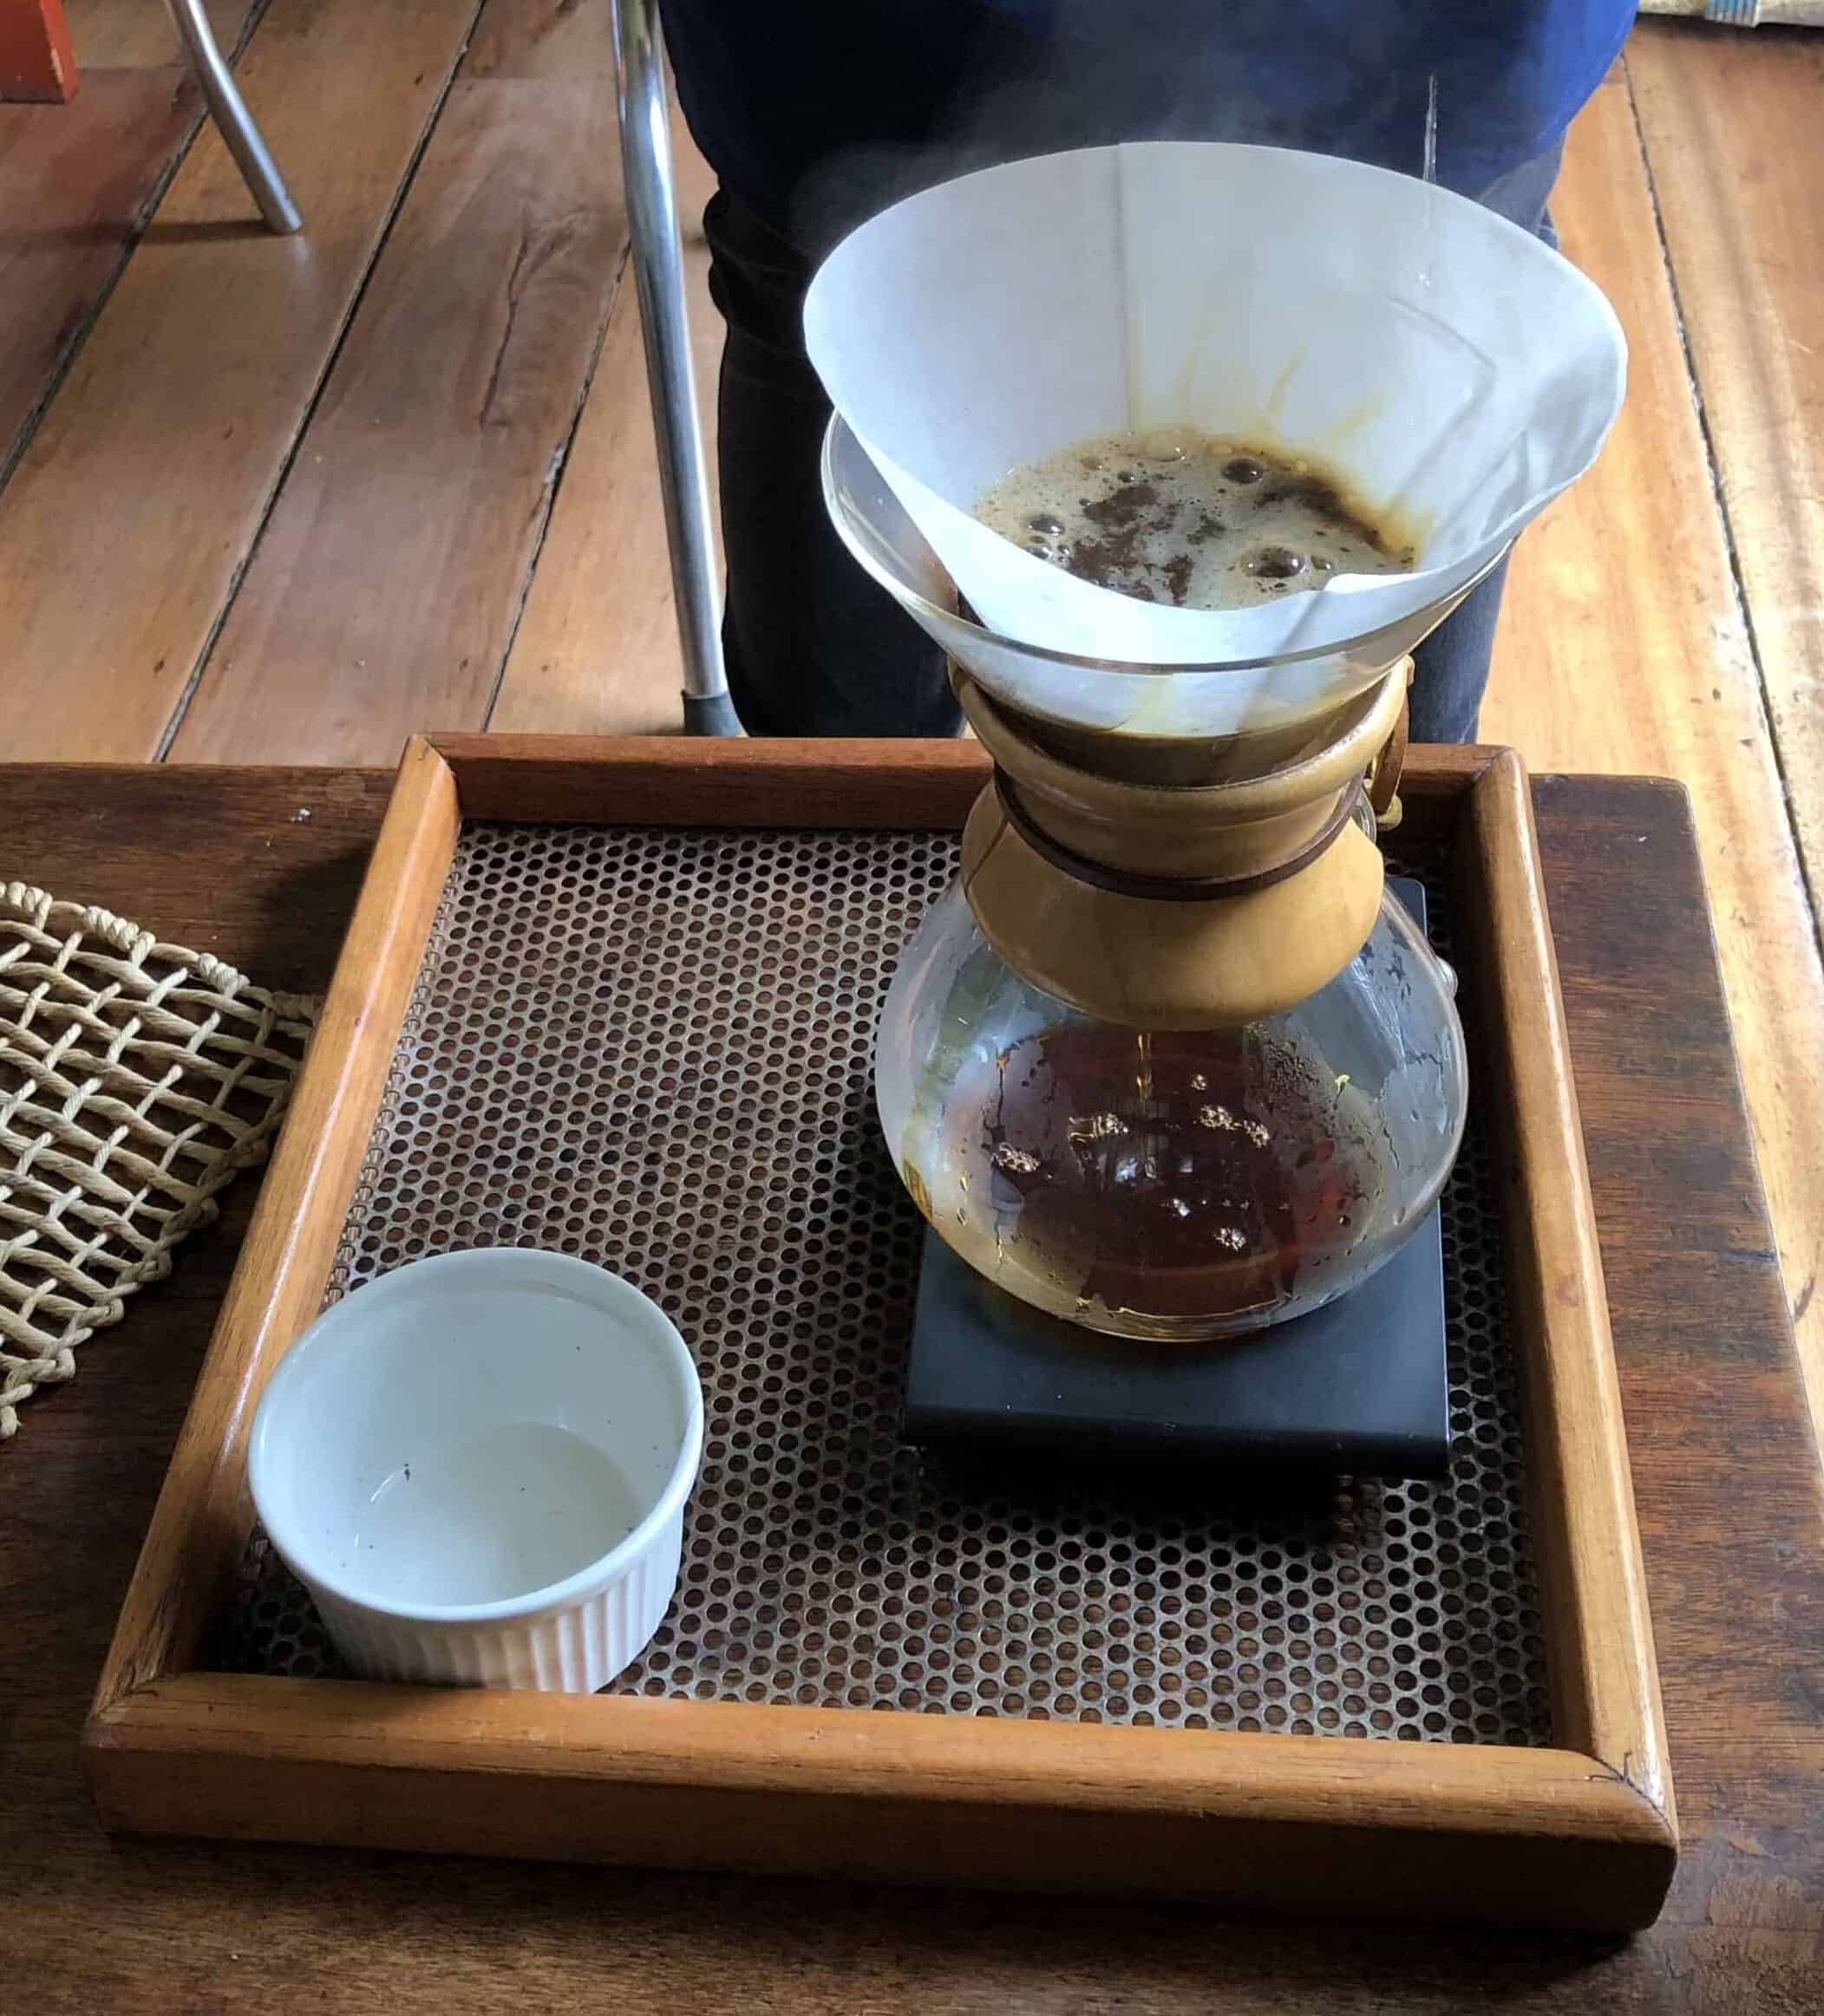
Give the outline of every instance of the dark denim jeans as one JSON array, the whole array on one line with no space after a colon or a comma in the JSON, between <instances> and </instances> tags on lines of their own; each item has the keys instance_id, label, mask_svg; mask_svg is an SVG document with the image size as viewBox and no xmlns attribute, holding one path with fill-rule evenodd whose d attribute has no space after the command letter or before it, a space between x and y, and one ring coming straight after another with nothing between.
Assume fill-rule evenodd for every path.
<instances>
[{"instance_id":1,"label":"dark denim jeans","mask_svg":"<svg viewBox=\"0 0 1824 2016\"><path fill-rule=\"evenodd\" d=\"M722 518L728 571L723 641L732 696L749 733L762 735L948 735L960 726L939 650L851 558L827 521L820 493L818 458L830 408L803 349L801 311L810 260L723 190L706 210L713 296L728 324L718 397ZM1415 741L1457 741L1474 740L1506 571L1506 559L1417 651L1411 730ZM1559 146L1502 179L1479 200L1555 244L1546 208L1562 151Z\"/></svg>"}]
</instances>

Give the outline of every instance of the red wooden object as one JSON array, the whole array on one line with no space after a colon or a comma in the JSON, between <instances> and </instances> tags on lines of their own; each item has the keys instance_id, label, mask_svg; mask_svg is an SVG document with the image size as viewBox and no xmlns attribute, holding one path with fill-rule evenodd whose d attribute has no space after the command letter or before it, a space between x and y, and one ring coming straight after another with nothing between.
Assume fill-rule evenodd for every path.
<instances>
[{"instance_id":1,"label":"red wooden object","mask_svg":"<svg viewBox=\"0 0 1824 2016\"><path fill-rule=\"evenodd\" d=\"M80 79L61 0L0 0L0 101L65 102L74 96Z\"/></svg>"}]
</instances>

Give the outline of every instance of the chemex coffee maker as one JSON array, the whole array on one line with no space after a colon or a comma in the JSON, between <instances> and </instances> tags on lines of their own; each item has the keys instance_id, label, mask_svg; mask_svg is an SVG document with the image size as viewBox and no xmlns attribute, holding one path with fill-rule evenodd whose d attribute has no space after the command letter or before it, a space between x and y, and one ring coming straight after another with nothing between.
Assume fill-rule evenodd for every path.
<instances>
[{"instance_id":1,"label":"chemex coffee maker","mask_svg":"<svg viewBox=\"0 0 1824 2016\"><path fill-rule=\"evenodd\" d=\"M1283 150L1164 142L1053 156L977 173L912 198L862 226L825 264L807 303L807 342L835 406L823 470L834 522L857 559L945 649L958 695L995 769L964 831L959 875L906 945L881 1017L875 1061L879 1118L897 1167L935 1236L922 1284L906 1420L913 1438L1169 1442L1343 1469L1435 1470L1448 1444L1437 1204L1462 1138L1469 1087L1452 975L1428 946L1417 893L1389 886L1376 833L1396 819L1412 650L1500 561L1518 531L1592 461L1620 405L1625 347L1600 292L1544 245L1466 199L1388 172ZM1225 610L1143 601L1073 575L978 522L973 507L1011 469L1091 437L1146 443L1185 430L1311 460L1410 542L1414 564L1392 574L1326 567L1312 589Z\"/></svg>"}]
</instances>

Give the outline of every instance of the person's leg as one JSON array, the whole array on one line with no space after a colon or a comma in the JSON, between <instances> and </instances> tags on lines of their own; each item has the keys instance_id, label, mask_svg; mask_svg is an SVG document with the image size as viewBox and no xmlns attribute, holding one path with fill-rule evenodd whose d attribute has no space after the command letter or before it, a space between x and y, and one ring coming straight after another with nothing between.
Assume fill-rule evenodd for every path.
<instances>
[{"instance_id":1,"label":"person's leg","mask_svg":"<svg viewBox=\"0 0 1824 2016\"><path fill-rule=\"evenodd\" d=\"M822 503L819 459L831 408L804 350L801 320L809 264L786 241L725 192L717 192L704 216L712 257L711 291L727 326L719 392L718 448L728 587L722 636L731 698L751 735L953 735L960 722L940 651L866 574L840 542Z\"/></svg>"},{"instance_id":2,"label":"person's leg","mask_svg":"<svg viewBox=\"0 0 1824 2016\"><path fill-rule=\"evenodd\" d=\"M1508 559L1505 554L1494 571L1414 652L1415 675L1409 694L1409 740L1436 743L1463 743L1476 741L1480 709L1488 677Z\"/></svg>"},{"instance_id":3,"label":"person's leg","mask_svg":"<svg viewBox=\"0 0 1824 2016\"><path fill-rule=\"evenodd\" d=\"M1465 743L1475 740L1481 705L1489 675L1493 647L1508 564L1505 555L1494 571L1415 652L1415 676L1410 695L1410 736L1415 741ZM1503 178L1477 199L1555 246L1558 241L1546 206L1562 158L1562 142Z\"/></svg>"}]
</instances>

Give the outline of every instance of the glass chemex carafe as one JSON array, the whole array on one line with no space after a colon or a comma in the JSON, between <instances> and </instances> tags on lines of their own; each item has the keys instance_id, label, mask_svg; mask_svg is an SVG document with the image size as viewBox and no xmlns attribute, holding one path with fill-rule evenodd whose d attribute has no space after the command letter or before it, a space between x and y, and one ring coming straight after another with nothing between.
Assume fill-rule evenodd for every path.
<instances>
[{"instance_id":1,"label":"glass chemex carafe","mask_svg":"<svg viewBox=\"0 0 1824 2016\"><path fill-rule=\"evenodd\" d=\"M971 818L960 875L903 954L879 1029L875 1069L880 1119L901 1177L934 1228L980 1272L1030 1303L1098 1330L1153 1338L1219 1336L1282 1320L1345 1293L1389 1256L1435 1201L1460 1143L1467 1100L1464 1049L1449 977L1383 880L1363 792L1362 747L1383 723L1385 707L1362 709L1351 734L1277 780L1312 796L1302 826L1272 845L1304 865L1212 877L1168 878L1108 867L1120 844L1081 855L1052 842L1045 817L1059 809L1030 783L1035 760L976 689L969 711L1005 767ZM1213 817L1245 785L1206 791ZM1372 698L1402 699L1403 667ZM1161 787L1115 786L1116 801ZM1210 893L1162 896L1174 880Z\"/></svg>"}]
</instances>

